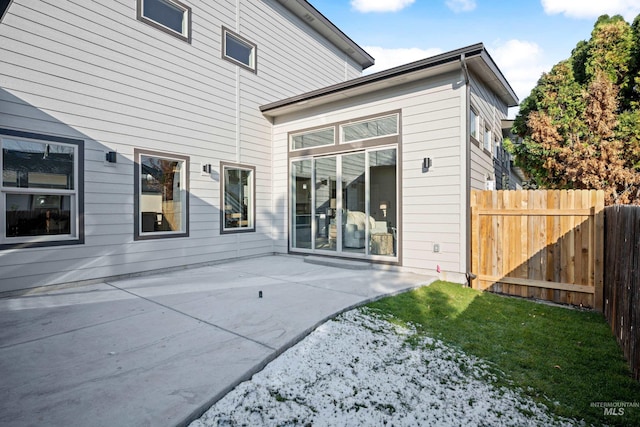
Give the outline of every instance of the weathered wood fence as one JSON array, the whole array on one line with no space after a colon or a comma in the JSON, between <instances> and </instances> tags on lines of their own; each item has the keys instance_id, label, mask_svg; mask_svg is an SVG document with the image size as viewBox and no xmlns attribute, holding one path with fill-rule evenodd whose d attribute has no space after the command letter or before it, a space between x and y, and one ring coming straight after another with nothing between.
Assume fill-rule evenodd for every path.
<instances>
[{"instance_id":1,"label":"weathered wood fence","mask_svg":"<svg viewBox=\"0 0 640 427\"><path fill-rule=\"evenodd\" d=\"M640 206L622 206L618 205L605 208L605 240L604 313L613 333L622 349L636 380L640 380Z\"/></svg>"},{"instance_id":2,"label":"weathered wood fence","mask_svg":"<svg viewBox=\"0 0 640 427\"><path fill-rule=\"evenodd\" d=\"M471 271L476 277L472 282L472 287L483 290L568 304L581 305L602 310L603 301L604 221L604 192L595 190L585 191L474 191L471 195Z\"/></svg>"}]
</instances>

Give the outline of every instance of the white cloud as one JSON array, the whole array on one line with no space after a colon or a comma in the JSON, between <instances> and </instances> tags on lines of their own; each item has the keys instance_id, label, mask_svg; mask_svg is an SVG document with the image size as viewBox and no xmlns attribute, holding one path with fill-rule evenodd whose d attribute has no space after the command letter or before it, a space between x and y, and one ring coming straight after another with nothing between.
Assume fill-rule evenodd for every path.
<instances>
[{"instance_id":1,"label":"white cloud","mask_svg":"<svg viewBox=\"0 0 640 427\"><path fill-rule=\"evenodd\" d=\"M436 55L442 52L442 50L438 48L421 49L419 48L399 48L391 49L374 46L367 46L363 48L375 58L375 65L369 68L365 72L368 74L384 70Z\"/></svg>"},{"instance_id":2,"label":"white cloud","mask_svg":"<svg viewBox=\"0 0 640 427\"><path fill-rule=\"evenodd\" d=\"M456 13L465 12L473 11L476 7L476 0L448 0L444 3L454 12Z\"/></svg>"},{"instance_id":3,"label":"white cloud","mask_svg":"<svg viewBox=\"0 0 640 427\"><path fill-rule=\"evenodd\" d=\"M623 16L627 21L631 22L640 12L640 0L540 0L545 12L550 15L557 14L563 14L568 17L582 19L592 19L604 14L614 15L619 14Z\"/></svg>"},{"instance_id":4,"label":"white cloud","mask_svg":"<svg viewBox=\"0 0 640 427\"><path fill-rule=\"evenodd\" d=\"M396 12L409 6L416 0L351 0L351 6L357 11L365 13L370 12Z\"/></svg>"},{"instance_id":5,"label":"white cloud","mask_svg":"<svg viewBox=\"0 0 640 427\"><path fill-rule=\"evenodd\" d=\"M543 50L535 43L516 39L512 39L505 42L499 42L494 45L493 49L490 49L490 54L521 101L528 96L536 84L543 72L547 72L551 69L551 65L545 63L545 58Z\"/></svg>"}]
</instances>

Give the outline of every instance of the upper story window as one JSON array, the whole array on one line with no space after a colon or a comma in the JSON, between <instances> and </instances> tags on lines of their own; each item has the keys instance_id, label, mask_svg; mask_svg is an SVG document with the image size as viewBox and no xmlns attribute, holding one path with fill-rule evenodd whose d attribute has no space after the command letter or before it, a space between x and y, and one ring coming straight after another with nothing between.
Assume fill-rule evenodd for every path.
<instances>
[{"instance_id":1,"label":"upper story window","mask_svg":"<svg viewBox=\"0 0 640 427\"><path fill-rule=\"evenodd\" d=\"M484 136L483 141L484 149L488 151L490 154L492 151L492 143L491 130L487 127L485 127L484 132Z\"/></svg>"},{"instance_id":2,"label":"upper story window","mask_svg":"<svg viewBox=\"0 0 640 427\"><path fill-rule=\"evenodd\" d=\"M5 219L0 226L0 247L15 247L42 246L83 243L83 202L82 198L83 174L83 141L12 131L0 131L0 137L2 180L0 184L0 209Z\"/></svg>"},{"instance_id":3,"label":"upper story window","mask_svg":"<svg viewBox=\"0 0 640 427\"><path fill-rule=\"evenodd\" d=\"M188 237L188 171L189 157L152 152L147 152L136 149L134 153L136 165L135 172L135 184L136 228L134 238L138 240L148 238L181 237Z\"/></svg>"},{"instance_id":4,"label":"upper story window","mask_svg":"<svg viewBox=\"0 0 640 427\"><path fill-rule=\"evenodd\" d=\"M304 149L334 144L335 140L335 127L328 127L330 128L325 128L292 135L291 138L291 149L295 150L300 149Z\"/></svg>"},{"instance_id":5,"label":"upper story window","mask_svg":"<svg viewBox=\"0 0 640 427\"><path fill-rule=\"evenodd\" d=\"M385 136L398 134L398 114L394 114L388 116L380 117L359 122L346 124L341 126L342 137L341 141L345 143L350 142L370 139Z\"/></svg>"},{"instance_id":6,"label":"upper story window","mask_svg":"<svg viewBox=\"0 0 640 427\"><path fill-rule=\"evenodd\" d=\"M257 67L256 54L257 46L244 38L225 27L223 27L222 54L223 58L252 71L256 73Z\"/></svg>"},{"instance_id":7,"label":"upper story window","mask_svg":"<svg viewBox=\"0 0 640 427\"><path fill-rule=\"evenodd\" d=\"M477 140L479 139L479 117L476 111L472 108L470 111L470 135Z\"/></svg>"},{"instance_id":8,"label":"upper story window","mask_svg":"<svg viewBox=\"0 0 640 427\"><path fill-rule=\"evenodd\" d=\"M146 23L156 28L190 43L191 41L191 8L176 0L137 0L137 18L141 21Z\"/></svg>"}]
</instances>

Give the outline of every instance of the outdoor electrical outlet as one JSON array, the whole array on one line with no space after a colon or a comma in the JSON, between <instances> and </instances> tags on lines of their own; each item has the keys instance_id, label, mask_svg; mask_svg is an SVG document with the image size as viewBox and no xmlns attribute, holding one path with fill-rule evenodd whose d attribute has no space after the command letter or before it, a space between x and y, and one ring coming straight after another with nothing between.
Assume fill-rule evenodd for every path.
<instances>
[{"instance_id":1,"label":"outdoor electrical outlet","mask_svg":"<svg viewBox=\"0 0 640 427\"><path fill-rule=\"evenodd\" d=\"M440 252L440 245L436 243L437 244L434 244L433 248L433 252L437 253Z\"/></svg>"}]
</instances>

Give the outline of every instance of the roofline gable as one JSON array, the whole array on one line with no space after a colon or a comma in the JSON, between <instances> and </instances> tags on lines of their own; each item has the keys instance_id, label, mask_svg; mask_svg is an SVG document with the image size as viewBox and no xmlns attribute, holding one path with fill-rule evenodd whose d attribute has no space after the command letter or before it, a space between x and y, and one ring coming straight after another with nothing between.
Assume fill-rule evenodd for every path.
<instances>
[{"instance_id":1,"label":"roofline gable","mask_svg":"<svg viewBox=\"0 0 640 427\"><path fill-rule=\"evenodd\" d=\"M295 15L330 42L340 49L357 63L364 69L374 65L375 59L370 55L313 6L305 0L275 0Z\"/></svg>"}]
</instances>

